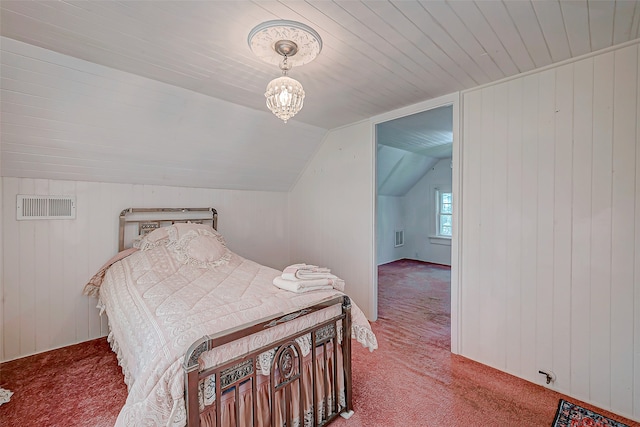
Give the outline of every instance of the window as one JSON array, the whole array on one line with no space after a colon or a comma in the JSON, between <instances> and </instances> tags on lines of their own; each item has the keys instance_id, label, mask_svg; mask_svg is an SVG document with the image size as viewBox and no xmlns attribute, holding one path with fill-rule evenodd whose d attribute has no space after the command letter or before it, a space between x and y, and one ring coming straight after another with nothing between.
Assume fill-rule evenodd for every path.
<instances>
[{"instance_id":1,"label":"window","mask_svg":"<svg viewBox=\"0 0 640 427\"><path fill-rule=\"evenodd\" d=\"M436 228L438 236L452 237L452 193L448 192L443 192L437 191L437 216L436 214L437 221Z\"/></svg>"}]
</instances>

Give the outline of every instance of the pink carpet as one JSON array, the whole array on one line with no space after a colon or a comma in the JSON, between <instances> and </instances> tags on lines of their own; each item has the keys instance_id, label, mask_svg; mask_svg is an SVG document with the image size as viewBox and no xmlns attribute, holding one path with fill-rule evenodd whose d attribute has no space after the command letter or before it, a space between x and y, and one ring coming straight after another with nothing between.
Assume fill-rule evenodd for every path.
<instances>
[{"instance_id":1,"label":"pink carpet","mask_svg":"<svg viewBox=\"0 0 640 427\"><path fill-rule=\"evenodd\" d=\"M331 426L358 427L423 426L551 426L560 398L576 401L565 396L470 360L450 353L450 267L402 259L379 267L379 320L372 325L379 342L379 349L371 353L357 345L353 347L353 379L355 413L350 420L339 419ZM602 410L597 411L631 426L640 425Z\"/></svg>"},{"instance_id":2,"label":"pink carpet","mask_svg":"<svg viewBox=\"0 0 640 427\"><path fill-rule=\"evenodd\" d=\"M0 426L52 426L112 427L118 414L126 399L127 392L122 373L117 361L106 340L103 338L0 364L0 387L14 392L10 402L0 406Z\"/></svg>"},{"instance_id":3,"label":"pink carpet","mask_svg":"<svg viewBox=\"0 0 640 427\"><path fill-rule=\"evenodd\" d=\"M450 271L448 267L414 261L403 260L381 266L379 270L379 320L372 325L381 347L372 353L358 345L353 346L354 416L349 420L337 419L331 426L358 427L429 426L551 426L560 397L632 426L640 425L631 421L450 353ZM0 426L88 426L95 427L112 426L126 398L126 387L115 357L104 339L99 339L0 365L0 388L10 389L15 393L9 403L0 406Z\"/></svg>"}]
</instances>

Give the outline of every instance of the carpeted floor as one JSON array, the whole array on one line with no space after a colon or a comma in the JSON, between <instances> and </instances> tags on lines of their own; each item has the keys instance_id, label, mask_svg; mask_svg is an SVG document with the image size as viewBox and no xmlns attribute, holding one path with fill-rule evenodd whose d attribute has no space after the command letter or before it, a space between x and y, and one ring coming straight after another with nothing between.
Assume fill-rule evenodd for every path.
<instances>
[{"instance_id":1,"label":"carpeted floor","mask_svg":"<svg viewBox=\"0 0 640 427\"><path fill-rule=\"evenodd\" d=\"M0 387L14 391L10 401L0 407L0 426L85 427L112 427L118 414L126 399L127 390L120 367L106 340L103 338L0 364Z\"/></svg>"},{"instance_id":2,"label":"carpeted floor","mask_svg":"<svg viewBox=\"0 0 640 427\"><path fill-rule=\"evenodd\" d=\"M551 426L561 395L550 390L462 357L450 354L450 267L409 260L402 260L379 266L379 320L372 325L379 342L379 349L371 353L357 345L353 347L354 414L350 420L337 420L332 426L357 427L422 426L438 427L479 426ZM601 410L596 411L632 426L640 425Z\"/></svg>"},{"instance_id":3,"label":"carpeted floor","mask_svg":"<svg viewBox=\"0 0 640 427\"><path fill-rule=\"evenodd\" d=\"M559 399L567 397L450 353L450 271L448 267L408 260L402 260L379 267L379 320L372 325L381 347L372 354L358 345L353 346L354 416L349 420L338 419L331 426L351 427L434 426L550 426L553 421ZM0 388L10 389L15 393L9 403L0 406L0 426L112 426L126 398L126 387L115 357L104 338L6 363L0 365ZM640 425L580 402L576 403L632 426Z\"/></svg>"}]
</instances>

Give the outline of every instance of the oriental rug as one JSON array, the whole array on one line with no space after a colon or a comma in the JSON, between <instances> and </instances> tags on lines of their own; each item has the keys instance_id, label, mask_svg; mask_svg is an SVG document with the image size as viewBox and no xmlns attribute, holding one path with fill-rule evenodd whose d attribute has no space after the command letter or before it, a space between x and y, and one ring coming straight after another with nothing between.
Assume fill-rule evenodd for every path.
<instances>
[{"instance_id":1,"label":"oriental rug","mask_svg":"<svg viewBox=\"0 0 640 427\"><path fill-rule=\"evenodd\" d=\"M619 422L567 401L560 399L556 415L552 427L630 427L625 424Z\"/></svg>"}]
</instances>

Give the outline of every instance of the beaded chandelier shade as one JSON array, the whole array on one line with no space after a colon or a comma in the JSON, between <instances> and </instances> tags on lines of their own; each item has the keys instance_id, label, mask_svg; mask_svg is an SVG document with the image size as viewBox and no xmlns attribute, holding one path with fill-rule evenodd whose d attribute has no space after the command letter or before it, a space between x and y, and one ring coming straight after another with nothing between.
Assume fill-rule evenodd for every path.
<instances>
[{"instance_id":1,"label":"beaded chandelier shade","mask_svg":"<svg viewBox=\"0 0 640 427\"><path fill-rule=\"evenodd\" d=\"M322 42L320 36L311 28L301 23L293 21L277 20L265 22L255 27L250 33L248 39L249 46L256 55L265 62L279 65L283 75L269 82L265 94L267 107L279 118L286 122L302 109L305 95L302 85L296 80L287 75L293 65L299 66L312 61L320 52L322 48Z\"/></svg>"}]
</instances>

